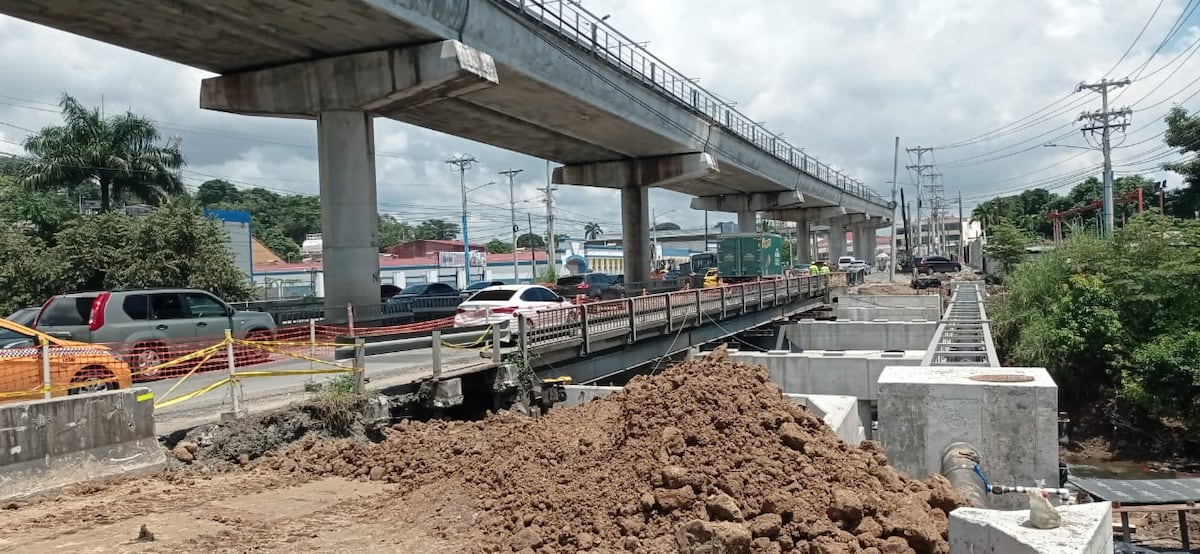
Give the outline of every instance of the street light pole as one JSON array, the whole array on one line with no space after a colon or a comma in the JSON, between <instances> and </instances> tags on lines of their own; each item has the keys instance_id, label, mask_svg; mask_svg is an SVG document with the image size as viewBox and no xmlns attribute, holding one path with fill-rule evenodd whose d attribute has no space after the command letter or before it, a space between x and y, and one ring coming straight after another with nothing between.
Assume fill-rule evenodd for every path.
<instances>
[{"instance_id":1,"label":"street light pole","mask_svg":"<svg viewBox=\"0 0 1200 554\"><path fill-rule=\"evenodd\" d=\"M470 285L470 247L468 229L467 200L466 196L467 192L465 184L465 171L478 161L474 158L466 155L461 155L447 160L446 163L456 167L460 174L460 182L462 201L462 230L464 246L464 259L465 285Z\"/></svg>"},{"instance_id":2,"label":"street light pole","mask_svg":"<svg viewBox=\"0 0 1200 554\"><path fill-rule=\"evenodd\" d=\"M514 280L514 284L520 284L519 276L517 254L517 226L515 222L515 206L514 183L514 177L523 171L520 169L512 169L499 172L499 174L507 176L509 180L510 188L510 208L512 232L513 264Z\"/></svg>"}]
</instances>

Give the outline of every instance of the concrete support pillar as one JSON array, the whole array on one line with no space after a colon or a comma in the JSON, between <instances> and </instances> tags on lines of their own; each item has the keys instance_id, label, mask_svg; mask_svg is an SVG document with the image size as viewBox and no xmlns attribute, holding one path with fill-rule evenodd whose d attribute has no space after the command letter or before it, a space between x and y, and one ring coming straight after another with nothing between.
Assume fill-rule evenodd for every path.
<instances>
[{"instance_id":1,"label":"concrete support pillar","mask_svg":"<svg viewBox=\"0 0 1200 554\"><path fill-rule=\"evenodd\" d=\"M643 282L649 280L651 259L650 250L650 223L648 195L648 188L637 185L627 185L621 189L622 239L625 269L624 273L626 282Z\"/></svg>"},{"instance_id":2,"label":"concrete support pillar","mask_svg":"<svg viewBox=\"0 0 1200 554\"><path fill-rule=\"evenodd\" d=\"M829 260L831 264L836 264L839 257L846 256L846 236L844 220L838 219L834 219L829 222L829 237L828 242Z\"/></svg>"},{"instance_id":3,"label":"concrete support pillar","mask_svg":"<svg viewBox=\"0 0 1200 554\"><path fill-rule=\"evenodd\" d=\"M757 224L757 213L754 211L745 210L738 212L738 218L739 232L746 233L758 231Z\"/></svg>"},{"instance_id":4,"label":"concrete support pillar","mask_svg":"<svg viewBox=\"0 0 1200 554\"><path fill-rule=\"evenodd\" d=\"M798 263L807 264L814 260L813 253L808 221L804 218L800 218L797 222L796 244L797 250L795 258Z\"/></svg>"},{"instance_id":5,"label":"concrete support pillar","mask_svg":"<svg viewBox=\"0 0 1200 554\"><path fill-rule=\"evenodd\" d=\"M873 255L869 252L873 243L873 238L874 228L864 224L854 225L852 230L853 234L853 257L866 261L869 263L873 263Z\"/></svg>"},{"instance_id":6,"label":"concrete support pillar","mask_svg":"<svg viewBox=\"0 0 1200 554\"><path fill-rule=\"evenodd\" d=\"M371 115L359 110L327 110L317 114L319 176L321 201L322 254L325 278L327 320L346 320L346 304L354 304L355 318L378 314L380 297L377 197L373 142L373 121Z\"/></svg>"}]
</instances>

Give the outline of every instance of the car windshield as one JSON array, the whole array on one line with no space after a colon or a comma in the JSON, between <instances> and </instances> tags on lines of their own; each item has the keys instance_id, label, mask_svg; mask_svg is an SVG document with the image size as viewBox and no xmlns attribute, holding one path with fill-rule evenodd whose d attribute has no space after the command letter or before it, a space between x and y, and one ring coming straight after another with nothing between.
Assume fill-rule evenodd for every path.
<instances>
[{"instance_id":1,"label":"car windshield","mask_svg":"<svg viewBox=\"0 0 1200 554\"><path fill-rule=\"evenodd\" d=\"M407 287L402 290L400 294L405 294L410 295L421 294L425 293L428 289L430 285L428 284L421 284L417 285L412 285Z\"/></svg>"},{"instance_id":2,"label":"car windshield","mask_svg":"<svg viewBox=\"0 0 1200 554\"><path fill-rule=\"evenodd\" d=\"M512 298L512 297L516 291L503 289L495 289L491 290L484 290L477 293L469 300L473 301L506 301Z\"/></svg>"}]
</instances>

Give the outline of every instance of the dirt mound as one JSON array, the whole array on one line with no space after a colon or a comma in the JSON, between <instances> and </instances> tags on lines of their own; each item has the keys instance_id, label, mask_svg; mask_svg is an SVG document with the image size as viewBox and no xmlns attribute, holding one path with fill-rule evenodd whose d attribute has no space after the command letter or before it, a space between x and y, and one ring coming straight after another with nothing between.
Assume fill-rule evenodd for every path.
<instances>
[{"instance_id":1,"label":"dirt mound","mask_svg":"<svg viewBox=\"0 0 1200 554\"><path fill-rule=\"evenodd\" d=\"M443 519L437 533L467 540L477 552L824 552L947 552L947 512L964 503L941 478L924 482L906 479L890 468L877 444L848 447L806 409L785 399L761 367L732 363L718 355L672 367L659 376L636 378L621 392L577 408L558 410L536 420L503 413L479 422L401 423L388 430L382 443L305 439L256 463L278 471L314 475L336 475L397 483L397 492L379 508L408 513L440 513L445 507L427 501L431 491L451 491L470 500L473 516Z\"/></svg>"}]
</instances>

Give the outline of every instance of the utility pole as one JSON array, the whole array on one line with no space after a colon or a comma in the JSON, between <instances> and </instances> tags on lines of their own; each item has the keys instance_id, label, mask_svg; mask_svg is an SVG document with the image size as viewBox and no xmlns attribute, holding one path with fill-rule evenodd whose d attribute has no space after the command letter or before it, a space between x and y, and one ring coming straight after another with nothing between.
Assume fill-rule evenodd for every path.
<instances>
[{"instance_id":1,"label":"utility pole","mask_svg":"<svg viewBox=\"0 0 1200 554\"><path fill-rule=\"evenodd\" d=\"M896 215L898 178L898 157L900 145L900 136L895 136L894 151L893 173L891 202L893 207L891 231L890 250L888 265L888 279L889 283L894 281L894 275L897 261L896 257L897 237L897 219Z\"/></svg>"},{"instance_id":2,"label":"utility pole","mask_svg":"<svg viewBox=\"0 0 1200 554\"><path fill-rule=\"evenodd\" d=\"M470 285L470 247L468 229L467 200L466 196L467 192L465 184L465 171L478 161L471 156L465 155L461 155L447 160L446 163L456 167L460 174L460 182L462 201L462 231L464 246L464 272L466 285Z\"/></svg>"},{"instance_id":3,"label":"utility pole","mask_svg":"<svg viewBox=\"0 0 1200 554\"><path fill-rule=\"evenodd\" d=\"M530 283L532 284L536 282L536 249L531 245L530 249L531 261L531 276ZM528 212L527 215L528 233L532 235L532 215Z\"/></svg>"},{"instance_id":4,"label":"utility pole","mask_svg":"<svg viewBox=\"0 0 1200 554\"><path fill-rule=\"evenodd\" d=\"M928 164L924 163L924 154L932 154L934 149L931 147L918 147L905 148L907 153L917 155L917 163L913 165L905 165L906 169L915 170L917 174L917 180L916 185L918 190L917 209L915 220L916 230L916 247L914 251L919 252L922 242L922 225L921 220L923 179L924 171L933 168L933 164Z\"/></svg>"},{"instance_id":5,"label":"utility pole","mask_svg":"<svg viewBox=\"0 0 1200 554\"><path fill-rule=\"evenodd\" d=\"M514 182L514 177L524 170L518 169L509 169L498 173L508 177L510 186L510 208L512 232L513 262L514 284L520 284L517 257L517 232L518 228L515 221L515 205Z\"/></svg>"},{"instance_id":6,"label":"utility pole","mask_svg":"<svg viewBox=\"0 0 1200 554\"><path fill-rule=\"evenodd\" d=\"M1099 92L1102 100L1101 110L1097 112L1085 112L1079 116L1079 121L1088 120L1091 124L1083 128L1082 132L1093 132L1100 131L1103 155L1103 184L1102 207L1104 220L1100 235L1107 236L1114 230L1113 182L1111 156L1111 129L1118 128L1123 132L1129 124L1126 118L1133 112L1128 107L1113 111L1109 111L1108 94L1110 88L1117 88L1129 85L1131 81L1127 79L1110 81L1104 78L1098 83L1081 83L1075 91L1090 90Z\"/></svg>"},{"instance_id":7,"label":"utility pole","mask_svg":"<svg viewBox=\"0 0 1200 554\"><path fill-rule=\"evenodd\" d=\"M963 216L963 210L962 195L961 190L958 193L958 201L957 199L959 215L959 235L958 244L959 248L958 257L959 262L962 263L965 258L965 236L966 228Z\"/></svg>"},{"instance_id":8,"label":"utility pole","mask_svg":"<svg viewBox=\"0 0 1200 554\"><path fill-rule=\"evenodd\" d=\"M543 202L545 203L547 212L546 218L547 222L547 231L549 240L547 242L550 267L556 268L558 264L554 261L556 254L556 240L554 228L554 199L553 194L557 189L548 183L546 187L537 189L543 192L544 196Z\"/></svg>"},{"instance_id":9,"label":"utility pole","mask_svg":"<svg viewBox=\"0 0 1200 554\"><path fill-rule=\"evenodd\" d=\"M941 214L943 209L942 188L940 179L943 175L939 173L930 173L925 176L929 178L928 183L923 186L924 196L929 207L929 221L928 226L929 248L926 254L934 254L940 252L944 247L944 237L941 224L942 220Z\"/></svg>"}]
</instances>

